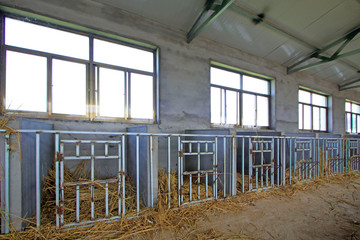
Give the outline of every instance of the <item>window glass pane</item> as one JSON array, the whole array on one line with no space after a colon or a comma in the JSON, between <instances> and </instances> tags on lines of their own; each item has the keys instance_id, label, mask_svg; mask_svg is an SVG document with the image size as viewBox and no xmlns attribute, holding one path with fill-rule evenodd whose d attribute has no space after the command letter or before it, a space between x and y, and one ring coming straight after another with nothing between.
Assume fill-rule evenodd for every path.
<instances>
[{"instance_id":1,"label":"window glass pane","mask_svg":"<svg viewBox=\"0 0 360 240\"><path fill-rule=\"evenodd\" d=\"M302 115L303 111L303 104L299 104L298 108L299 114L298 112L299 120L298 118L299 129L303 129L303 113Z\"/></svg>"},{"instance_id":2,"label":"window glass pane","mask_svg":"<svg viewBox=\"0 0 360 240\"><path fill-rule=\"evenodd\" d=\"M154 115L153 106L153 77L139 74L131 74L130 91L131 116L131 118L153 119Z\"/></svg>"},{"instance_id":3,"label":"window glass pane","mask_svg":"<svg viewBox=\"0 0 360 240\"><path fill-rule=\"evenodd\" d=\"M38 25L22 21L9 18L5 18L5 43L8 45L46 52L55 54L84 59L89 59L89 38L85 36Z\"/></svg>"},{"instance_id":4,"label":"window glass pane","mask_svg":"<svg viewBox=\"0 0 360 240\"><path fill-rule=\"evenodd\" d=\"M317 107L313 107L313 130L320 130L320 109Z\"/></svg>"},{"instance_id":5,"label":"window glass pane","mask_svg":"<svg viewBox=\"0 0 360 240\"><path fill-rule=\"evenodd\" d=\"M304 105L304 129L307 130L311 130L311 107L307 105Z\"/></svg>"},{"instance_id":6,"label":"window glass pane","mask_svg":"<svg viewBox=\"0 0 360 240\"><path fill-rule=\"evenodd\" d=\"M255 95L247 94L243 94L243 104L242 102L243 114L242 118L243 122L243 125L255 126L255 112L256 108L255 103Z\"/></svg>"},{"instance_id":7,"label":"window glass pane","mask_svg":"<svg viewBox=\"0 0 360 240\"><path fill-rule=\"evenodd\" d=\"M123 71L113 70L112 69L100 68L99 71L99 115L109 117L119 117L124 118L125 114L125 92L124 83L125 85L124 73Z\"/></svg>"},{"instance_id":8,"label":"window glass pane","mask_svg":"<svg viewBox=\"0 0 360 240\"><path fill-rule=\"evenodd\" d=\"M345 105L345 110L348 112L352 111L351 110L351 103L350 102L346 102Z\"/></svg>"},{"instance_id":9,"label":"window glass pane","mask_svg":"<svg viewBox=\"0 0 360 240\"><path fill-rule=\"evenodd\" d=\"M352 112L355 113L359 113L360 115L360 105L354 104L353 102L352 107Z\"/></svg>"},{"instance_id":10,"label":"window glass pane","mask_svg":"<svg viewBox=\"0 0 360 240\"><path fill-rule=\"evenodd\" d=\"M77 63L59 60L53 60L52 77L52 109L53 113L67 114L82 115L86 115L86 65L84 64Z\"/></svg>"},{"instance_id":11,"label":"window glass pane","mask_svg":"<svg viewBox=\"0 0 360 240\"><path fill-rule=\"evenodd\" d=\"M221 100L220 91L221 91L219 88L211 87L211 122L214 123L220 123L221 109Z\"/></svg>"},{"instance_id":12,"label":"window glass pane","mask_svg":"<svg viewBox=\"0 0 360 240\"><path fill-rule=\"evenodd\" d=\"M299 91L299 102L307 103L310 104L311 102L311 93L306 91L300 90Z\"/></svg>"},{"instance_id":13,"label":"window glass pane","mask_svg":"<svg viewBox=\"0 0 360 240\"><path fill-rule=\"evenodd\" d=\"M321 108L320 111L320 130L322 131L326 131L327 129L327 110L325 108Z\"/></svg>"},{"instance_id":14,"label":"window glass pane","mask_svg":"<svg viewBox=\"0 0 360 240\"><path fill-rule=\"evenodd\" d=\"M269 94L269 82L265 80L263 80L248 76L244 75L243 76L243 90L259 93L264 94Z\"/></svg>"},{"instance_id":15,"label":"window glass pane","mask_svg":"<svg viewBox=\"0 0 360 240\"><path fill-rule=\"evenodd\" d=\"M350 133L351 131L351 115L352 114L348 113L346 115L346 132Z\"/></svg>"},{"instance_id":16,"label":"window glass pane","mask_svg":"<svg viewBox=\"0 0 360 240\"><path fill-rule=\"evenodd\" d=\"M327 105L327 97L325 96L313 93L312 94L312 104L320 106L322 106L326 107Z\"/></svg>"},{"instance_id":17,"label":"window glass pane","mask_svg":"<svg viewBox=\"0 0 360 240\"><path fill-rule=\"evenodd\" d=\"M154 61L152 52L142 50L135 48L122 45L110 42L97 39L94 39L94 61L119 66L151 72L153 72L153 61Z\"/></svg>"},{"instance_id":18,"label":"window glass pane","mask_svg":"<svg viewBox=\"0 0 360 240\"><path fill-rule=\"evenodd\" d=\"M269 100L267 97L257 96L257 126L269 126Z\"/></svg>"},{"instance_id":19,"label":"window glass pane","mask_svg":"<svg viewBox=\"0 0 360 240\"><path fill-rule=\"evenodd\" d=\"M7 51L6 54L6 109L25 111L31 111L46 112L47 108L47 58L32 55Z\"/></svg>"},{"instance_id":20,"label":"window glass pane","mask_svg":"<svg viewBox=\"0 0 360 240\"><path fill-rule=\"evenodd\" d=\"M226 123L229 124L237 124L237 120L238 98L237 92L227 90L226 93Z\"/></svg>"},{"instance_id":21,"label":"window glass pane","mask_svg":"<svg viewBox=\"0 0 360 240\"><path fill-rule=\"evenodd\" d=\"M211 70L211 81L210 79L211 84L214 84L227 87L233 88L240 89L240 74L212 67Z\"/></svg>"},{"instance_id":22,"label":"window glass pane","mask_svg":"<svg viewBox=\"0 0 360 240\"><path fill-rule=\"evenodd\" d=\"M356 114L352 114L352 133L356 133L356 129L357 131L356 127L357 123L357 119Z\"/></svg>"}]
</instances>

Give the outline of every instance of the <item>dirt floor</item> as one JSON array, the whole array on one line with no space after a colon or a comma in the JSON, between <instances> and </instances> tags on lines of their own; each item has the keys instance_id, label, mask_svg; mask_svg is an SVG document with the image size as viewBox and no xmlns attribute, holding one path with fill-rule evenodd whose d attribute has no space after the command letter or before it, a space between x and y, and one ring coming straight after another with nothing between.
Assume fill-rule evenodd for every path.
<instances>
[{"instance_id":1,"label":"dirt floor","mask_svg":"<svg viewBox=\"0 0 360 240\"><path fill-rule=\"evenodd\" d=\"M215 239L220 238L225 239L230 238L235 239L239 238L244 239L360 239L360 179L358 175L356 178L348 179L342 181L326 183L322 182L302 184L297 184L290 189L278 190L274 192L262 193L251 193L259 196L260 199L255 199L236 212L224 210L221 206L213 211L206 211L203 219L197 223L196 232L199 233L203 232L206 239L206 233L211 233L208 239ZM168 231L165 235L158 235L158 239L177 238L182 238L177 234L169 235ZM188 234L189 238L195 237ZM189 231L191 231L189 227L185 226ZM186 235L182 237L187 238Z\"/></svg>"},{"instance_id":2,"label":"dirt floor","mask_svg":"<svg viewBox=\"0 0 360 240\"><path fill-rule=\"evenodd\" d=\"M253 203L245 207L238 213L221 213L210 216L200 224L200 227L207 229L212 228L220 231L237 234L242 234L261 239L360 239L360 177L345 184L331 183L321 185L317 185L306 191L301 191L291 197L276 195L264 199L260 199Z\"/></svg>"},{"instance_id":3,"label":"dirt floor","mask_svg":"<svg viewBox=\"0 0 360 240\"><path fill-rule=\"evenodd\" d=\"M314 182L294 184L290 186L271 191L242 194L238 197L221 201L211 201L207 203L171 211L161 207L155 210L148 209L141 213L142 217L131 219L121 219L120 221L106 224L97 224L88 228L79 228L67 231L56 229L53 224L48 224L39 229L31 226L25 231L19 233L13 232L7 235L0 235L0 239L89 239L343 239L360 240L360 172L332 178L325 178Z\"/></svg>"}]
</instances>

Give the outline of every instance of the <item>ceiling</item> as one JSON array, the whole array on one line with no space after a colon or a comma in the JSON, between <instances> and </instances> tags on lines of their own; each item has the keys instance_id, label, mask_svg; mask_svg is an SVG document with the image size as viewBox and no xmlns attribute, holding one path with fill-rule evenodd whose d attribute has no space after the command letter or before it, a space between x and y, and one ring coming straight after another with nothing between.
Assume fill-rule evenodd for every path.
<instances>
[{"instance_id":1,"label":"ceiling","mask_svg":"<svg viewBox=\"0 0 360 240\"><path fill-rule=\"evenodd\" d=\"M188 32L188 41L190 45L193 37L201 36L233 47L245 52L279 63L288 68L288 74L298 71L305 71L310 74L338 84L341 90L357 87L360 92L360 0L226 0L133 0L129 1L107 0L94 0L124 10L183 31ZM342 50L338 48L347 40ZM302 60L301 64L295 64Z\"/></svg>"}]
</instances>

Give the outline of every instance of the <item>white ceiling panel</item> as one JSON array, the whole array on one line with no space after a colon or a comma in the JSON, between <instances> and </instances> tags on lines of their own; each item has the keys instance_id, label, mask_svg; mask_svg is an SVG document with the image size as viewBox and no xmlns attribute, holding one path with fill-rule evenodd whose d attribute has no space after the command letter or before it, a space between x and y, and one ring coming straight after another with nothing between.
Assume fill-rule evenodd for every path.
<instances>
[{"instance_id":1,"label":"white ceiling panel","mask_svg":"<svg viewBox=\"0 0 360 240\"><path fill-rule=\"evenodd\" d=\"M325 46L336 40L340 38L350 31L354 27L360 25L360 4L355 0L346 0L336 7L319 18L308 27L302 31L302 35L311 36L311 39L317 43L321 46ZM346 14L346 17L343 15Z\"/></svg>"},{"instance_id":2,"label":"white ceiling panel","mask_svg":"<svg viewBox=\"0 0 360 240\"><path fill-rule=\"evenodd\" d=\"M142 16L167 25L186 31L190 28L203 9L206 0L163 0L95 0L95 1L107 4Z\"/></svg>"},{"instance_id":3,"label":"white ceiling panel","mask_svg":"<svg viewBox=\"0 0 360 240\"><path fill-rule=\"evenodd\" d=\"M255 25L252 20L239 14L231 9L221 15L200 34L203 36L216 41L221 42L244 51L255 55L264 57L280 46L282 44L287 41L287 38L276 32L275 32L261 24Z\"/></svg>"}]
</instances>

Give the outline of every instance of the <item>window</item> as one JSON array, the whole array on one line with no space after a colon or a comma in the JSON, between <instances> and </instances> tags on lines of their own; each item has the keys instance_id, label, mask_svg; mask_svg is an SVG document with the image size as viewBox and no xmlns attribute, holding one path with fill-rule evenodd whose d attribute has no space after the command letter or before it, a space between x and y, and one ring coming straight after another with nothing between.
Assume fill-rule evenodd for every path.
<instances>
[{"instance_id":1,"label":"window","mask_svg":"<svg viewBox=\"0 0 360 240\"><path fill-rule=\"evenodd\" d=\"M345 105L345 110L346 114L345 119L345 124L346 132L349 133L360 133L360 103L358 103L348 100L346 100Z\"/></svg>"},{"instance_id":2,"label":"window","mask_svg":"<svg viewBox=\"0 0 360 240\"><path fill-rule=\"evenodd\" d=\"M304 130L327 131L327 125L328 103L328 98L326 95L320 94L304 89L300 89L298 94L299 108L299 129Z\"/></svg>"},{"instance_id":3,"label":"window","mask_svg":"<svg viewBox=\"0 0 360 240\"><path fill-rule=\"evenodd\" d=\"M241 126L264 127L269 127L270 90L270 80L252 76L251 76L240 71L233 71L219 67L211 66L211 77L210 81L211 85L211 123L218 125L234 125Z\"/></svg>"},{"instance_id":4,"label":"window","mask_svg":"<svg viewBox=\"0 0 360 240\"><path fill-rule=\"evenodd\" d=\"M2 100L2 107L8 111L13 111L42 116L59 115L64 116L73 115L87 119L99 119L114 118L128 120L143 120L147 121L155 119L156 78L155 53L157 49L143 46L132 45L107 39L96 35L72 31L57 27L49 27L50 24L43 25L16 17L6 16L2 27L5 33L5 38L2 44L5 54L5 79L2 79Z\"/></svg>"}]
</instances>

